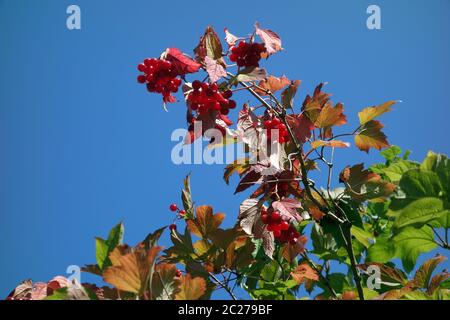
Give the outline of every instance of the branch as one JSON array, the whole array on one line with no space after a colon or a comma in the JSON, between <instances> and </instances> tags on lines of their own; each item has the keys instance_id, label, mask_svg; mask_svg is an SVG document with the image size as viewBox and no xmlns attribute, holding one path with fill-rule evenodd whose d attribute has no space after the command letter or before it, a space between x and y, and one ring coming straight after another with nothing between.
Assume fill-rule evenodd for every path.
<instances>
[{"instance_id":1,"label":"branch","mask_svg":"<svg viewBox=\"0 0 450 320\"><path fill-rule=\"evenodd\" d=\"M209 276L218 284L224 289L226 290L229 295L230 295L233 300L237 300L237 298L234 294L231 289L216 277L213 273L209 272Z\"/></svg>"}]
</instances>

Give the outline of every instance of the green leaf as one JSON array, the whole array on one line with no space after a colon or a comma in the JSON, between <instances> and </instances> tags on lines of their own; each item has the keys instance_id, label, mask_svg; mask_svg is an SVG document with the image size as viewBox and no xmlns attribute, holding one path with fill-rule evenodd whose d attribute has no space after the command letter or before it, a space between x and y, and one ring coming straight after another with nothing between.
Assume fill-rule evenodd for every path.
<instances>
[{"instance_id":1,"label":"green leaf","mask_svg":"<svg viewBox=\"0 0 450 320\"><path fill-rule=\"evenodd\" d=\"M429 170L419 169L413 169L406 172L402 177L399 184L402 190L404 191L408 198L435 197L440 197L442 190L442 186L439 179L438 175L436 173Z\"/></svg>"},{"instance_id":2,"label":"green leaf","mask_svg":"<svg viewBox=\"0 0 450 320\"><path fill-rule=\"evenodd\" d=\"M370 241L373 237L371 233L361 228L357 227L353 225L351 228L351 234L362 244L367 248L370 246Z\"/></svg>"},{"instance_id":3,"label":"green leaf","mask_svg":"<svg viewBox=\"0 0 450 320\"><path fill-rule=\"evenodd\" d=\"M376 242L372 246L368 248L367 253L367 260L372 262L376 262L385 263L391 260L395 255L395 250L394 243L390 239L384 238L377 238Z\"/></svg>"},{"instance_id":4,"label":"green leaf","mask_svg":"<svg viewBox=\"0 0 450 320\"><path fill-rule=\"evenodd\" d=\"M406 293L403 297L403 299L408 300L431 300L432 298L432 297L421 291L413 291Z\"/></svg>"},{"instance_id":5,"label":"green leaf","mask_svg":"<svg viewBox=\"0 0 450 320\"><path fill-rule=\"evenodd\" d=\"M420 229L412 227L406 227L401 229L398 234L393 237L393 241L395 242L396 252L395 256L401 258L404 269L409 273L414 268L416 261L418 257L421 253L425 253L431 251L437 247L437 245L434 240L434 235L431 227L425 226Z\"/></svg>"},{"instance_id":6,"label":"green leaf","mask_svg":"<svg viewBox=\"0 0 450 320\"><path fill-rule=\"evenodd\" d=\"M106 241L106 243L111 250L115 248L118 245L123 243L124 230L124 226L123 223L119 223L112 229L111 230Z\"/></svg>"},{"instance_id":7,"label":"green leaf","mask_svg":"<svg viewBox=\"0 0 450 320\"><path fill-rule=\"evenodd\" d=\"M100 238L96 238L96 259L98 266L102 271L105 263L105 260L108 259L109 249L108 245L104 239Z\"/></svg>"},{"instance_id":8,"label":"green leaf","mask_svg":"<svg viewBox=\"0 0 450 320\"><path fill-rule=\"evenodd\" d=\"M380 170L376 173L380 173L385 175L392 182L396 182L400 181L401 178L404 173L411 169L415 169L419 168L419 164L415 162L404 160L399 160Z\"/></svg>"},{"instance_id":9,"label":"green leaf","mask_svg":"<svg viewBox=\"0 0 450 320\"><path fill-rule=\"evenodd\" d=\"M107 240L97 237L96 240L96 260L100 270L104 270L107 267L111 265L109 258L109 255L113 250L118 245L123 243L124 227L123 223L120 223L113 227L109 233Z\"/></svg>"},{"instance_id":10,"label":"green leaf","mask_svg":"<svg viewBox=\"0 0 450 320\"><path fill-rule=\"evenodd\" d=\"M44 298L43 300L68 300L68 289L67 287L63 287L53 292L53 294Z\"/></svg>"},{"instance_id":11,"label":"green leaf","mask_svg":"<svg viewBox=\"0 0 450 320\"><path fill-rule=\"evenodd\" d=\"M274 300L283 299L283 296L291 289L297 286L296 281L290 280L284 281L280 280L275 282L264 282L260 288L251 291L251 294L257 299L270 299Z\"/></svg>"},{"instance_id":12,"label":"green leaf","mask_svg":"<svg viewBox=\"0 0 450 320\"><path fill-rule=\"evenodd\" d=\"M419 228L424 225L431 221L441 217L444 210L444 206L442 200L432 197L426 197L413 201L401 209L394 224L394 228L398 228L397 229L411 225Z\"/></svg>"},{"instance_id":13,"label":"green leaf","mask_svg":"<svg viewBox=\"0 0 450 320\"><path fill-rule=\"evenodd\" d=\"M436 173L440 181L443 188L444 194L444 198L446 198L446 201L450 202L450 162L447 156L440 154L436 154L430 151L421 166L421 168L426 170L430 170Z\"/></svg>"},{"instance_id":14,"label":"green leaf","mask_svg":"<svg viewBox=\"0 0 450 320\"><path fill-rule=\"evenodd\" d=\"M400 155L402 151L400 147L393 145L392 146L380 152L381 156L383 156L388 162L392 162L393 161Z\"/></svg>"}]
</instances>

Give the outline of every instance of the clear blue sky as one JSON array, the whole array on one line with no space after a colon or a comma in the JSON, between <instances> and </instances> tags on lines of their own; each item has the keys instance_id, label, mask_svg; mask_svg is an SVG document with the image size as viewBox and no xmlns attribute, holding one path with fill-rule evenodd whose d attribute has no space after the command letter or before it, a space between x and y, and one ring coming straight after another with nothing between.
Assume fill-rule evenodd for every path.
<instances>
[{"instance_id":1,"label":"clear blue sky","mask_svg":"<svg viewBox=\"0 0 450 320\"><path fill-rule=\"evenodd\" d=\"M285 50L264 63L270 73L304 81L298 93L302 97L320 82L327 81L336 101L344 101L351 128L356 122L358 109L392 99L404 100L392 113L382 116L390 142L413 151L412 157L420 161L429 149L449 154L448 138L450 53L450 0L342 1L268 1L248 2L228 0L224 2L172 1L40 0L0 0L0 145L2 152L0 159L1 224L0 229L0 298L23 279L47 280L64 272L69 264L95 263L94 237L105 235L112 226L122 219L126 225L126 241L133 245L155 228L170 223L169 203L178 202L183 176L192 171L192 187L197 204L211 204L218 211L227 212L229 225L235 221L239 204L245 195L232 196L234 188L221 181L223 166L176 166L171 163L170 152L174 144L170 140L172 129L184 127L185 106L180 103L170 106L170 113L163 112L159 96L149 94L136 81L136 65L146 57L159 55L166 47L175 46L190 54L207 25L212 24L219 33L226 27L236 34L247 35L256 21L280 34ZM364 154L357 150L336 153L336 168L360 162L373 163L381 159L376 153ZM369 4L379 4L382 11L382 30L372 32L366 28L366 9ZM71 4L80 5L82 12L82 31L66 30L66 7Z\"/></svg>"}]
</instances>

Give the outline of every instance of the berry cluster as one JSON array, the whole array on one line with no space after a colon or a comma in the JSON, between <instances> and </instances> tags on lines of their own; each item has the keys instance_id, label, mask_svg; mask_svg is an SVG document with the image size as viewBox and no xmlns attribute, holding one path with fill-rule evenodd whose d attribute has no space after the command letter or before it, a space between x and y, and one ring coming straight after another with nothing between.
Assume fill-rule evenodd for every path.
<instances>
[{"instance_id":1,"label":"berry cluster","mask_svg":"<svg viewBox=\"0 0 450 320\"><path fill-rule=\"evenodd\" d=\"M180 210L176 204L174 203L169 206L170 211L175 212L177 212L180 216L184 216L186 213L186 211L184 210Z\"/></svg>"},{"instance_id":2,"label":"berry cluster","mask_svg":"<svg viewBox=\"0 0 450 320\"><path fill-rule=\"evenodd\" d=\"M267 131L268 142L272 140L272 135L274 130L278 130L278 142L280 143L284 143L288 141L289 141L289 134L287 130L285 125L277 118L273 118L272 120L266 120L264 123L264 127Z\"/></svg>"},{"instance_id":3,"label":"berry cluster","mask_svg":"<svg viewBox=\"0 0 450 320\"><path fill-rule=\"evenodd\" d=\"M263 44L257 43L246 43L245 41L241 41L238 45L233 47L230 54L229 58L232 62L236 62L238 67L259 67L259 62L261 58L261 54L266 51L266 49Z\"/></svg>"},{"instance_id":4,"label":"berry cluster","mask_svg":"<svg viewBox=\"0 0 450 320\"><path fill-rule=\"evenodd\" d=\"M169 210L175 213L175 212L178 214L174 221L175 222L176 219L185 218L186 214L186 211L182 209L180 210L176 204L175 203L171 203L169 207ZM177 227L175 223L170 224L172 225L169 225L169 229L172 233L173 232L177 230Z\"/></svg>"},{"instance_id":5,"label":"berry cluster","mask_svg":"<svg viewBox=\"0 0 450 320\"><path fill-rule=\"evenodd\" d=\"M152 58L150 59L145 59L143 63L138 65L138 71L145 73L137 76L137 81L142 84L146 83L148 91L162 94L164 102L174 102L176 101L175 97L170 94L177 92L179 87L181 84L181 80L176 70L171 62L163 59L158 59Z\"/></svg>"},{"instance_id":6,"label":"berry cluster","mask_svg":"<svg viewBox=\"0 0 450 320\"><path fill-rule=\"evenodd\" d=\"M222 91L224 92L219 91L218 85L215 83L210 84L201 82L195 79L192 84L192 90L187 97L188 104L193 111L197 111L198 114L204 114L210 111L216 111L224 115L228 114L230 109L234 109L236 106L236 102L228 99L232 97L232 91L230 90Z\"/></svg>"},{"instance_id":7,"label":"berry cluster","mask_svg":"<svg viewBox=\"0 0 450 320\"><path fill-rule=\"evenodd\" d=\"M288 242L292 245L296 245L300 233L296 230L294 226L287 221L283 220L279 212L274 210L271 208L268 210L263 209L261 215L261 219L264 224L267 224L267 230L273 232L274 236L280 243L284 243Z\"/></svg>"}]
</instances>

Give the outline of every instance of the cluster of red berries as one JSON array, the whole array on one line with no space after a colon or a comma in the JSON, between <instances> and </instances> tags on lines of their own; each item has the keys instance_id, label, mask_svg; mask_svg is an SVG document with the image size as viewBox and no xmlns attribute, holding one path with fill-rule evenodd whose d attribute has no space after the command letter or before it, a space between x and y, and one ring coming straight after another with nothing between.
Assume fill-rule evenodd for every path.
<instances>
[{"instance_id":1,"label":"cluster of red berries","mask_svg":"<svg viewBox=\"0 0 450 320\"><path fill-rule=\"evenodd\" d=\"M184 217L186 215L186 211L182 209L180 210L176 204L174 203L169 206L170 211L175 212L177 212L180 217ZM172 231L176 231L177 229L177 228L175 224L172 224L169 226L169 230Z\"/></svg>"},{"instance_id":2,"label":"cluster of red berries","mask_svg":"<svg viewBox=\"0 0 450 320\"><path fill-rule=\"evenodd\" d=\"M289 133L286 127L278 118L274 118L270 120L266 120L264 123L264 127L267 131L268 142L272 140L272 135L274 130L278 130L278 142L280 143L284 143L288 141L289 141Z\"/></svg>"},{"instance_id":3,"label":"cluster of red berries","mask_svg":"<svg viewBox=\"0 0 450 320\"><path fill-rule=\"evenodd\" d=\"M138 71L145 73L137 76L137 81L142 84L146 83L148 91L162 94L164 102L174 102L177 100L170 94L177 92L179 87L181 84L181 80L176 70L171 62L163 59L150 58L152 59L145 59L144 62L138 65Z\"/></svg>"},{"instance_id":4,"label":"cluster of red berries","mask_svg":"<svg viewBox=\"0 0 450 320\"><path fill-rule=\"evenodd\" d=\"M268 210L263 209L261 215L261 219L264 224L267 224L267 230L273 232L274 236L280 243L284 243L288 242L292 245L296 244L300 235L300 233L296 230L294 226L287 221L283 220L279 212L274 210L271 208Z\"/></svg>"},{"instance_id":5,"label":"cluster of red berries","mask_svg":"<svg viewBox=\"0 0 450 320\"><path fill-rule=\"evenodd\" d=\"M242 40L238 45L233 47L230 54L229 58L232 62L236 62L238 67L259 67L259 62L261 58L261 54L266 51L265 45L258 43L248 43Z\"/></svg>"},{"instance_id":6,"label":"cluster of red berries","mask_svg":"<svg viewBox=\"0 0 450 320\"><path fill-rule=\"evenodd\" d=\"M215 82L210 84L196 80L192 84L192 90L187 97L187 100L191 110L196 111L200 114L204 114L211 110L217 111L226 116L229 112L229 109L234 109L236 106L236 102L233 100L229 100L233 94L231 90L228 90L221 92L218 86Z\"/></svg>"}]
</instances>

